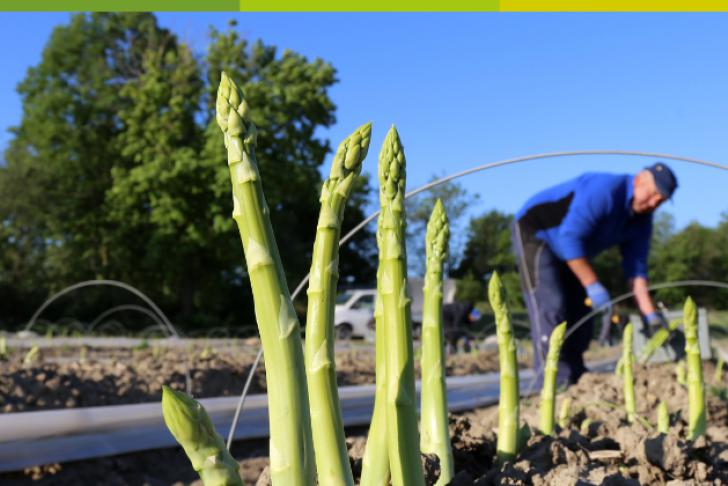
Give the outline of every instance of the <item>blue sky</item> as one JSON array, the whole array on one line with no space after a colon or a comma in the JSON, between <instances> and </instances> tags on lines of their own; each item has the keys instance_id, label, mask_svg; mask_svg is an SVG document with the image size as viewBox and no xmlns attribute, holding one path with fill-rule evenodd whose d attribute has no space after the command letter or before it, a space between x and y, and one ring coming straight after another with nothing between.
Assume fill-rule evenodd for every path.
<instances>
[{"instance_id":1,"label":"blue sky","mask_svg":"<svg viewBox=\"0 0 728 486\"><path fill-rule=\"evenodd\" d=\"M433 174L447 174L492 161L542 152L594 149L638 150L688 156L728 164L728 18L723 14L343 14L159 13L161 24L174 30L200 54L206 49L208 25L224 28L230 18L236 18L242 35L330 61L337 68L339 83L330 91L337 108L337 124L321 133L335 145L355 127L368 120L374 121L373 146L364 169L375 175L376 156L387 129L395 122L403 140L408 161L408 188L426 183ZM514 213L528 197L539 190L586 171L635 172L652 160L624 157L594 156L536 161L481 173L462 180L463 185L481 198L471 210L472 215L494 208ZM22 109L15 88L28 67L37 63L53 26L68 20L69 13L6 14L0 14L0 40L5 47L0 84L0 147L10 139L4 129L19 122ZM727 172L675 161L672 165L682 184L668 210L675 215L678 228L694 220L713 227L728 208Z\"/></svg>"}]
</instances>

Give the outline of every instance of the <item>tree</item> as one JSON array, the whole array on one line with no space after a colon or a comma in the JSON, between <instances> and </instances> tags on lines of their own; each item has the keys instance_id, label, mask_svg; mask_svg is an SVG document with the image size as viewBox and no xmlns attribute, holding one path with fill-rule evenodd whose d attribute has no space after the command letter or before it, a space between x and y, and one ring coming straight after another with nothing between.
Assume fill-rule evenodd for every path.
<instances>
[{"instance_id":1,"label":"tree","mask_svg":"<svg viewBox=\"0 0 728 486\"><path fill-rule=\"evenodd\" d=\"M697 223L692 223L669 238L653 255L651 261L651 268L655 268L653 282L670 282L689 279L724 281L728 266L726 247L727 239L726 223L724 220L717 229L707 228ZM725 292L703 287L678 287L659 290L656 295L658 299L663 300L669 306L679 307L689 294L701 305L710 306L720 306L726 304Z\"/></svg>"},{"instance_id":2,"label":"tree","mask_svg":"<svg viewBox=\"0 0 728 486\"><path fill-rule=\"evenodd\" d=\"M467 235L467 240L462 260L453 275L464 279L471 294L476 287L473 282L485 283L490 277L493 271L498 271L506 288L510 304L515 308L524 308L515 257L511 247L510 227L514 217L496 210L492 210L479 217L471 219ZM464 293L460 290L459 297Z\"/></svg>"},{"instance_id":3,"label":"tree","mask_svg":"<svg viewBox=\"0 0 728 486\"><path fill-rule=\"evenodd\" d=\"M291 287L307 272L318 210L319 172L330 143L316 136L316 130L333 124L335 108L327 93L336 80L333 66L319 59L311 61L291 51L279 52L260 41L249 44L231 29L222 33L212 29L205 68L173 33L159 26L153 14L78 14L67 25L57 27L45 47L41 62L31 69L19 87L24 115L5 154L6 165L0 168L0 187L4 195L0 203L0 236L6 247L0 258L14 270L1 276L0 283L18 289L26 277L46 292L86 278L122 279L142 289L164 306L165 310L188 324L252 322L252 308L240 242L233 227L229 175L221 135L214 123L214 95L223 68L243 86L259 131L258 152L264 187ZM346 216L361 217L368 187L362 179L361 192ZM363 234L350 250L365 253L371 232Z\"/></svg>"}]
</instances>

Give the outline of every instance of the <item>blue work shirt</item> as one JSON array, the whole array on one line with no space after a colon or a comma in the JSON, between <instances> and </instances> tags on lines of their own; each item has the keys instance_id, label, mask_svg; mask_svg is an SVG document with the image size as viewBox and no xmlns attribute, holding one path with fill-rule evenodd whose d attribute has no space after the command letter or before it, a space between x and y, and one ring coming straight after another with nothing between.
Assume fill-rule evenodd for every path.
<instances>
[{"instance_id":1,"label":"blue work shirt","mask_svg":"<svg viewBox=\"0 0 728 486\"><path fill-rule=\"evenodd\" d=\"M516 215L521 231L530 234L547 243L551 250L563 261L584 257L590 259L612 246L619 245L622 256L622 267L626 278L647 277L647 260L652 229L652 213L636 214L631 209L634 176L603 173L587 173L545 190L530 198Z\"/></svg>"}]
</instances>

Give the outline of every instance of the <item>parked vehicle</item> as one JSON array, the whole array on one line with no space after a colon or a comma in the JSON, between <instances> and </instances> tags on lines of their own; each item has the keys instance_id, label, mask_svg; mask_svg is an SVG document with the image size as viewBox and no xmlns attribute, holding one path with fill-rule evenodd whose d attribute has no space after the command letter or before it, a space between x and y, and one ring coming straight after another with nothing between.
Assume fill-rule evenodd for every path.
<instances>
[{"instance_id":1,"label":"parked vehicle","mask_svg":"<svg viewBox=\"0 0 728 486\"><path fill-rule=\"evenodd\" d=\"M365 289L353 289L345 291L337 297L335 309L335 326L337 339L345 339L356 338L370 340L374 340L374 303L377 289L367 288ZM413 327L417 336L422 317L423 283L423 278L409 278L409 291L411 299L411 311ZM452 279L446 279L443 283L443 303L454 301L456 282Z\"/></svg>"}]
</instances>

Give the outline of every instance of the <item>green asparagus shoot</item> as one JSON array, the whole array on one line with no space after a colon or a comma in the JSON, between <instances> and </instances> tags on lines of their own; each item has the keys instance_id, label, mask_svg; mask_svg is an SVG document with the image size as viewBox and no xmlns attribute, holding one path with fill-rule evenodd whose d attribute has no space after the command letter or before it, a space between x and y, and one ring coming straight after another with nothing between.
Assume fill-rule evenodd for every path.
<instances>
[{"instance_id":1,"label":"green asparagus shoot","mask_svg":"<svg viewBox=\"0 0 728 486\"><path fill-rule=\"evenodd\" d=\"M242 486L243 482L239 473L239 464L229 453L222 438L216 431L208 415L201 404L183 392L173 390L163 385L162 407L163 417L166 425L177 441L183 448L193 467L197 471L205 486Z\"/></svg>"},{"instance_id":2,"label":"green asparagus shoot","mask_svg":"<svg viewBox=\"0 0 728 486\"><path fill-rule=\"evenodd\" d=\"M233 218L237 224L243 247L253 295L256 319L266 360L266 382L273 385L268 387L270 438L271 477L274 484L290 486L307 486L315 483L315 469L311 432L309 403L299 322L293 307L270 220L269 211L263 192L256 156L257 131L250 117L250 109L241 91L226 74L222 73L216 104L216 119L223 133L232 185L233 205Z\"/></svg>"},{"instance_id":3,"label":"green asparagus shoot","mask_svg":"<svg viewBox=\"0 0 728 486\"><path fill-rule=\"evenodd\" d=\"M701 356L698 335L697 308L692 298L688 297L684 307L684 323L686 343L685 347L687 364L687 378L689 407L688 434L689 440L695 440L705 432L706 424L705 387L703 377Z\"/></svg>"},{"instance_id":4,"label":"green asparagus shoot","mask_svg":"<svg viewBox=\"0 0 728 486\"><path fill-rule=\"evenodd\" d=\"M394 125L387 134L379 156L379 166L380 198L382 226L382 249L379 256L379 263L381 267L381 294L386 336L387 410L386 423L392 486L424 486L424 478L420 458L416 403L411 317L407 281L407 264L405 244L405 207L404 203L406 175L405 171L406 159L398 133Z\"/></svg>"},{"instance_id":5,"label":"green asparagus shoot","mask_svg":"<svg viewBox=\"0 0 728 486\"><path fill-rule=\"evenodd\" d=\"M555 399L556 391L556 381L558 369L559 356L564 339L566 328L566 322L564 322L555 327L551 334L549 342L549 347L544 367L544 377L540 403L540 424L541 432L546 435L552 435L554 431Z\"/></svg>"},{"instance_id":6,"label":"green asparagus shoot","mask_svg":"<svg viewBox=\"0 0 728 486\"><path fill-rule=\"evenodd\" d=\"M580 426L580 434L584 436L588 436L589 434L589 430L592 423L593 423L591 419L587 417L582 422Z\"/></svg>"},{"instance_id":7,"label":"green asparagus shoot","mask_svg":"<svg viewBox=\"0 0 728 486\"><path fill-rule=\"evenodd\" d=\"M675 369L676 380L680 385L687 386L687 379L686 364L685 360L681 360L676 364Z\"/></svg>"},{"instance_id":8,"label":"green asparagus shoot","mask_svg":"<svg viewBox=\"0 0 728 486\"><path fill-rule=\"evenodd\" d=\"M623 370L623 381L624 403L627 422L633 423L636 412L633 372L634 368L633 339L633 327L632 323L628 323L625 327L623 333L623 352L622 356Z\"/></svg>"},{"instance_id":9,"label":"green asparagus shoot","mask_svg":"<svg viewBox=\"0 0 728 486\"><path fill-rule=\"evenodd\" d=\"M658 406L657 413L657 428L659 433L667 434L669 431L670 420L669 419L669 413L668 408L666 402L661 400Z\"/></svg>"},{"instance_id":10,"label":"green asparagus shoot","mask_svg":"<svg viewBox=\"0 0 728 486\"><path fill-rule=\"evenodd\" d=\"M670 322L667 329L662 327L657 330L643 347L640 354L639 363L644 365L649 360L656 351L662 347L675 330L677 330L681 323L680 319Z\"/></svg>"},{"instance_id":11,"label":"green asparagus shoot","mask_svg":"<svg viewBox=\"0 0 728 486\"><path fill-rule=\"evenodd\" d=\"M561 406L559 410L558 422L560 429L566 429L569 423L570 417L570 411L571 401L570 397L565 397L562 401Z\"/></svg>"},{"instance_id":12,"label":"green asparagus shoot","mask_svg":"<svg viewBox=\"0 0 728 486\"><path fill-rule=\"evenodd\" d=\"M499 421L497 443L497 458L500 463L514 459L518 452L519 408L519 382L516 341L514 335L504 287L497 272L493 272L489 285L488 293L490 304L495 314L496 324L496 330L499 353L500 383L500 397L498 409Z\"/></svg>"},{"instance_id":13,"label":"green asparagus shoot","mask_svg":"<svg viewBox=\"0 0 728 486\"><path fill-rule=\"evenodd\" d=\"M27 366L32 364L36 362L39 356L39 349L37 345L33 345L29 351L28 351L23 360L23 364Z\"/></svg>"},{"instance_id":14,"label":"green asparagus shoot","mask_svg":"<svg viewBox=\"0 0 728 486\"><path fill-rule=\"evenodd\" d=\"M308 305L305 350L306 367L310 399L313 440L319 484L333 485L354 485L345 439L337 386L334 353L334 312L338 273L339 240L345 206L367 153L371 136L371 123L367 123L356 130L340 144L333 161L330 175L323 185L320 198L321 206L313 250L308 291Z\"/></svg>"},{"instance_id":15,"label":"green asparagus shoot","mask_svg":"<svg viewBox=\"0 0 728 486\"><path fill-rule=\"evenodd\" d=\"M386 332L381 292L382 286L381 278L382 268L381 263L377 270L377 291L374 310L375 328L375 400L373 414L368 434L365 452L362 462L361 486L388 486L390 482L389 452L387 442L387 428L386 417L387 411ZM383 218L379 217L377 221L376 238L380 256L383 250L383 233L382 224Z\"/></svg>"},{"instance_id":16,"label":"green asparagus shoot","mask_svg":"<svg viewBox=\"0 0 728 486\"><path fill-rule=\"evenodd\" d=\"M445 374L444 338L442 307L443 300L442 285L443 264L447 256L449 233L449 225L442 202L438 199L431 214L426 230L426 270L424 282L421 367L422 373L421 404L421 449L423 453L435 453L440 461L440 475L435 486L443 486L449 483L454 476L454 462L448 428L448 410Z\"/></svg>"}]
</instances>

